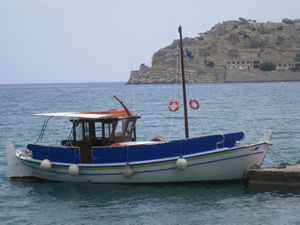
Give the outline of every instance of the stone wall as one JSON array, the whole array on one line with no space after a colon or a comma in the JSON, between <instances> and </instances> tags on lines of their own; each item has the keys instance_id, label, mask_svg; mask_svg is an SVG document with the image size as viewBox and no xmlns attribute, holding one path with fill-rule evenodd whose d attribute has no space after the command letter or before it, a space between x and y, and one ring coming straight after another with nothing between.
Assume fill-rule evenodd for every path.
<instances>
[{"instance_id":1,"label":"stone wall","mask_svg":"<svg viewBox=\"0 0 300 225\"><path fill-rule=\"evenodd\" d=\"M274 71L266 72L257 72L241 70L228 70L227 69L225 82L266 82L293 81L300 81L300 72L278 72Z\"/></svg>"},{"instance_id":2,"label":"stone wall","mask_svg":"<svg viewBox=\"0 0 300 225\"><path fill-rule=\"evenodd\" d=\"M221 69L204 69L193 74L186 73L186 83L207 83L242 82L270 82L293 81L300 81L300 72L277 72L279 71L262 72L250 70ZM132 77L134 78L133 83L136 84L164 84L181 83L181 74L175 75L174 74L162 75L161 74L148 76L146 75L142 75L137 71L132 71L130 78L126 84L132 84Z\"/></svg>"}]
</instances>

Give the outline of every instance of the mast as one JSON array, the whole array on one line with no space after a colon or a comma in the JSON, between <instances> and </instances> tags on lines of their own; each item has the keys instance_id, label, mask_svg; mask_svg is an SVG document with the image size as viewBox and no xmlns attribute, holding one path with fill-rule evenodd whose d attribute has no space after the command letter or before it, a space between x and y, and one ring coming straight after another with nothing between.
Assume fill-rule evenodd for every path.
<instances>
[{"instance_id":1,"label":"mast","mask_svg":"<svg viewBox=\"0 0 300 225\"><path fill-rule=\"evenodd\" d=\"M178 29L178 31L180 34L180 43L181 61L182 77L182 81L183 97L184 111L185 129L185 137L188 138L189 136L188 123L187 108L186 91L185 80L184 67L183 50L182 35L182 31L181 24Z\"/></svg>"}]
</instances>

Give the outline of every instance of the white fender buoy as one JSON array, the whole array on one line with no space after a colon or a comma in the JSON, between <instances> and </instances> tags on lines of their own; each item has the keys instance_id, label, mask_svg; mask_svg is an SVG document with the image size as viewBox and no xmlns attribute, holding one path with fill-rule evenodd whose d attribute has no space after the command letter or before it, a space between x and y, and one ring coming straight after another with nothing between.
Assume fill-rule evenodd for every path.
<instances>
[{"instance_id":1,"label":"white fender buoy","mask_svg":"<svg viewBox=\"0 0 300 225\"><path fill-rule=\"evenodd\" d=\"M42 170L46 170L46 171L51 169L52 165L50 161L51 160L45 159L41 162L40 166Z\"/></svg>"},{"instance_id":2,"label":"white fender buoy","mask_svg":"<svg viewBox=\"0 0 300 225\"><path fill-rule=\"evenodd\" d=\"M122 173L125 178L128 179L132 177L134 173L133 169L131 168L129 164L127 164L123 169Z\"/></svg>"},{"instance_id":3,"label":"white fender buoy","mask_svg":"<svg viewBox=\"0 0 300 225\"><path fill-rule=\"evenodd\" d=\"M71 164L68 169L68 173L72 176L75 176L79 174L79 169L78 165L74 164Z\"/></svg>"},{"instance_id":4,"label":"white fender buoy","mask_svg":"<svg viewBox=\"0 0 300 225\"><path fill-rule=\"evenodd\" d=\"M176 168L180 170L185 170L186 169L188 164L187 160L182 157L180 157L176 162Z\"/></svg>"}]
</instances>

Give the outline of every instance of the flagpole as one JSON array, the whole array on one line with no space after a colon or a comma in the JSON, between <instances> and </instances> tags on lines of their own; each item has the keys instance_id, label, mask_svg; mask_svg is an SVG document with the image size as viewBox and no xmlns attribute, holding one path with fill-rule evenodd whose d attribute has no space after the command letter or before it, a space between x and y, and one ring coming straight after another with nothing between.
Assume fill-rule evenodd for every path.
<instances>
[{"instance_id":1,"label":"flagpole","mask_svg":"<svg viewBox=\"0 0 300 225\"><path fill-rule=\"evenodd\" d=\"M186 91L185 79L184 68L183 51L182 35L182 31L181 24L179 28L178 27L178 31L180 34L180 43L181 61L182 77L182 81L183 97L184 111L185 129L185 137L188 138L189 138L188 122L187 109Z\"/></svg>"}]
</instances>

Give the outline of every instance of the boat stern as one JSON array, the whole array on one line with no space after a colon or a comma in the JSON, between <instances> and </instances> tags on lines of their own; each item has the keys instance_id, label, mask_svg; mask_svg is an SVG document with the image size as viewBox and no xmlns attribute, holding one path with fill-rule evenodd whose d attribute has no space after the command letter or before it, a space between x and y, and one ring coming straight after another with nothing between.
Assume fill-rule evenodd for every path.
<instances>
[{"instance_id":1,"label":"boat stern","mask_svg":"<svg viewBox=\"0 0 300 225\"><path fill-rule=\"evenodd\" d=\"M22 164L20 159L16 156L16 153L13 145L10 141L6 141L6 153L8 169L10 178L13 179L19 179L23 178L30 177L32 176L32 172L31 169L29 169Z\"/></svg>"}]
</instances>

